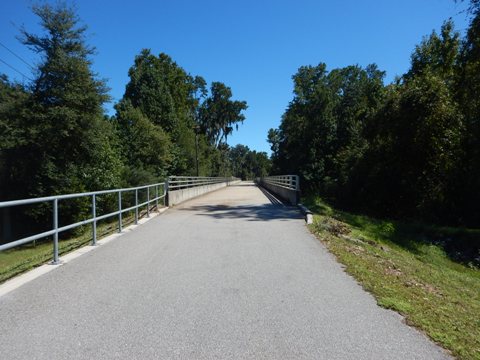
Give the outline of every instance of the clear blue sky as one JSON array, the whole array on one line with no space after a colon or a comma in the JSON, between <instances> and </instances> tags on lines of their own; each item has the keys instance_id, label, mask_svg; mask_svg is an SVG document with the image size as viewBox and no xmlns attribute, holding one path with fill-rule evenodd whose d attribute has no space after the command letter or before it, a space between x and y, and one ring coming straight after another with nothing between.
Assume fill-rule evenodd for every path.
<instances>
[{"instance_id":1,"label":"clear blue sky","mask_svg":"<svg viewBox=\"0 0 480 360\"><path fill-rule=\"evenodd\" d=\"M202 75L208 82L221 81L232 88L235 99L247 101L249 108L246 113L247 119L236 134L229 139L229 144L242 143L258 151L270 152L266 139L268 129L279 125L281 116L292 97L292 76L300 66L325 62L329 69L355 64L363 66L375 62L383 70L387 71L387 82L408 69L411 52L420 41L434 29L439 29L443 21L452 16L458 29L463 33L467 26L466 14L460 12L466 7L451 0L349 0L338 1L304 0L174 0L145 1L81 0L76 2L79 16L88 27L88 43L96 47L98 52L94 59L94 70L103 78L107 78L113 99L121 98L128 80L127 71L142 48L150 48L154 54L165 52L192 75ZM23 24L31 32L39 32L38 19L30 12L31 0L1 0L0 5L0 42L34 65L39 58L17 41L18 27ZM0 46L0 58L30 77L30 68ZM0 71L19 81L23 78L0 61ZM112 113L113 103L107 105L107 112Z\"/></svg>"}]
</instances>

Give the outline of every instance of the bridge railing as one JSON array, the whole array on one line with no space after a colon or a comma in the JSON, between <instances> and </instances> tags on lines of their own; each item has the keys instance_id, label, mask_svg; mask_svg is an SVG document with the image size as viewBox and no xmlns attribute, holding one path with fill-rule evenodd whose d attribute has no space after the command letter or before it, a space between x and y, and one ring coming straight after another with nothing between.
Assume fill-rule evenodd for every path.
<instances>
[{"instance_id":1,"label":"bridge railing","mask_svg":"<svg viewBox=\"0 0 480 360\"><path fill-rule=\"evenodd\" d=\"M58 264L59 260L59 256L58 252L59 248L58 243L59 233L85 225L92 224L92 245L95 245L97 240L97 222L111 217L118 216L118 231L122 232L122 214L131 211L135 211L135 224L138 224L139 214L139 208L146 207L146 216L149 217L150 213L151 204L155 203L155 208L158 209L158 203L160 199L165 198L167 189L164 183L157 183L144 186L100 191L70 194L28 199L0 202L0 208L5 208L17 206L48 202L52 203L52 210L53 220L52 229L47 231L13 241L0 245L0 251L5 250L22 245L33 242L38 239L53 236L53 263ZM91 197L91 217L81 221L63 226L59 226L59 202L63 200L84 197ZM97 197L106 194L117 194L117 202L118 210L103 215L97 216ZM122 194L127 193L134 193L135 200L134 205L126 208L122 208ZM146 191L146 201L139 202L139 191Z\"/></svg>"},{"instance_id":2,"label":"bridge railing","mask_svg":"<svg viewBox=\"0 0 480 360\"><path fill-rule=\"evenodd\" d=\"M202 186L215 184L220 183L228 183L233 181L240 180L233 177L199 177L177 176L170 176L168 179L168 190L176 190L189 188L198 186Z\"/></svg>"},{"instance_id":3,"label":"bridge railing","mask_svg":"<svg viewBox=\"0 0 480 360\"><path fill-rule=\"evenodd\" d=\"M199 177L177 176L171 176L168 178L167 205L172 206L177 205L185 201L219 189L241 180L233 177Z\"/></svg>"},{"instance_id":4,"label":"bridge railing","mask_svg":"<svg viewBox=\"0 0 480 360\"><path fill-rule=\"evenodd\" d=\"M259 178L257 179L257 183L261 186L265 188L281 198L289 202L294 205L298 204L300 195L300 181L298 175L281 175L277 176L270 176Z\"/></svg>"},{"instance_id":5,"label":"bridge railing","mask_svg":"<svg viewBox=\"0 0 480 360\"><path fill-rule=\"evenodd\" d=\"M281 175L277 176L269 176L261 178L262 182L268 184L270 184L288 189L297 191L300 190L300 186L299 177L296 175Z\"/></svg>"}]
</instances>

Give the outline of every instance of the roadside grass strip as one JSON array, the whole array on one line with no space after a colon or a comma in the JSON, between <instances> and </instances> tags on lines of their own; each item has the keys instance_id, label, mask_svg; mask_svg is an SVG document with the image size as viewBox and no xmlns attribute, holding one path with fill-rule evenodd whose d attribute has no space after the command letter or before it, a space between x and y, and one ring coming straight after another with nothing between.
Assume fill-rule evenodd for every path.
<instances>
[{"instance_id":1,"label":"roadside grass strip","mask_svg":"<svg viewBox=\"0 0 480 360\"><path fill-rule=\"evenodd\" d=\"M435 228L429 225L422 228L420 225L380 220L361 215L356 215L336 210L326 204L319 198L305 199L305 203L314 213L314 223L308 227L317 236L345 267L345 271L351 275L368 291L373 294L380 306L397 311L403 315L407 324L414 326L426 333L430 338L451 352L460 359L480 359L480 269L473 264L455 261L451 258L462 258L461 254L451 254L445 251L446 245L429 237L433 234L461 237L463 232L466 237L472 237L472 230L462 230L450 228Z\"/></svg>"}]
</instances>

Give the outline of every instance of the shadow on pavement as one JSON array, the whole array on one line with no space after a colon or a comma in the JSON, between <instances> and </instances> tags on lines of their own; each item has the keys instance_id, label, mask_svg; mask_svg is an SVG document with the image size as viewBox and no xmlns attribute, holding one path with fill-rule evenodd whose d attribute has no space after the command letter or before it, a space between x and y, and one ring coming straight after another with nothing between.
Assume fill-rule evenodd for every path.
<instances>
[{"instance_id":1,"label":"shadow on pavement","mask_svg":"<svg viewBox=\"0 0 480 360\"><path fill-rule=\"evenodd\" d=\"M204 205L194 206L182 209L182 211L197 211L199 216L207 216L219 219L246 219L249 221L290 220L295 219L302 219L302 216L296 207L270 204L263 205L240 205L236 206L220 205Z\"/></svg>"}]
</instances>

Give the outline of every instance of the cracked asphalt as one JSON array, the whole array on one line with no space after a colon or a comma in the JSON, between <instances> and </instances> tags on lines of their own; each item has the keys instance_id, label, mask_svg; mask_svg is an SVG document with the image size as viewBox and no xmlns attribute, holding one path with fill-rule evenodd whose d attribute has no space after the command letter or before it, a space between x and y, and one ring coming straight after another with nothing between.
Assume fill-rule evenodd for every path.
<instances>
[{"instance_id":1,"label":"cracked asphalt","mask_svg":"<svg viewBox=\"0 0 480 360\"><path fill-rule=\"evenodd\" d=\"M0 298L0 359L295 359L448 359L449 355L419 332L403 323L401 316L377 306L375 300L347 275L324 246L309 233L297 209L271 203L265 195L251 183L242 183L203 196L171 209L118 238L30 282Z\"/></svg>"}]
</instances>

